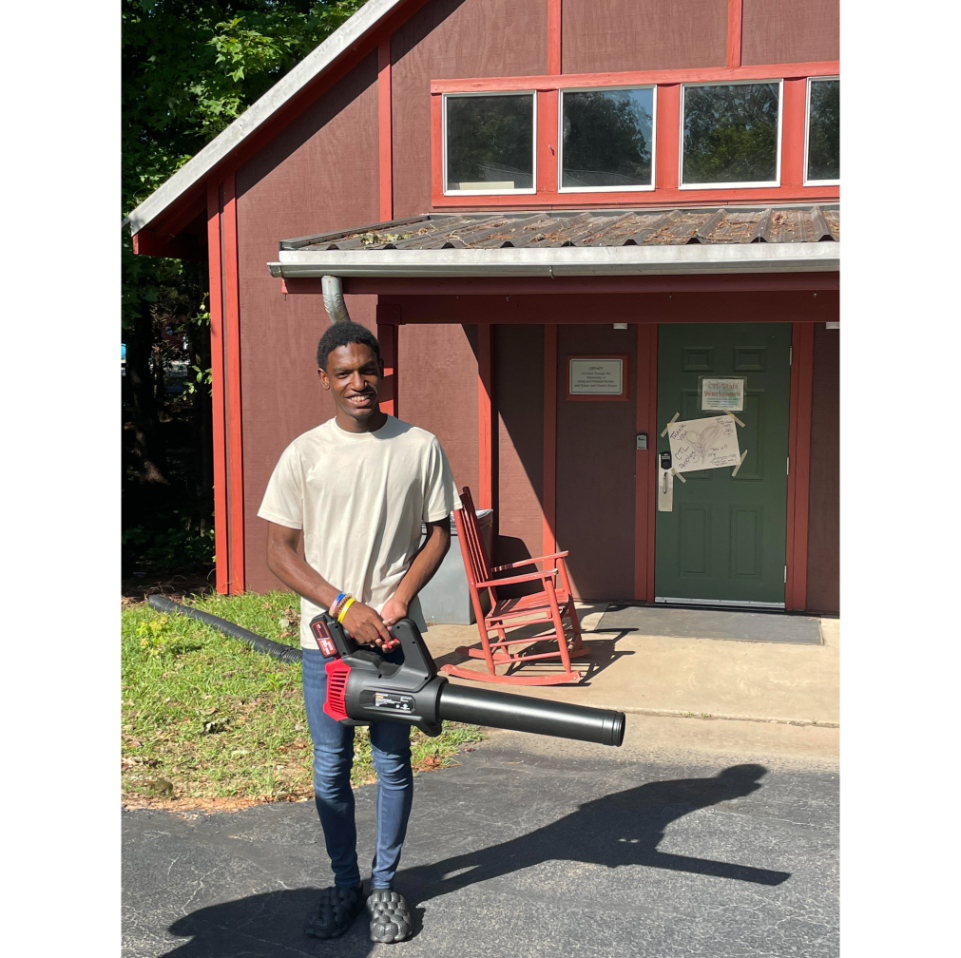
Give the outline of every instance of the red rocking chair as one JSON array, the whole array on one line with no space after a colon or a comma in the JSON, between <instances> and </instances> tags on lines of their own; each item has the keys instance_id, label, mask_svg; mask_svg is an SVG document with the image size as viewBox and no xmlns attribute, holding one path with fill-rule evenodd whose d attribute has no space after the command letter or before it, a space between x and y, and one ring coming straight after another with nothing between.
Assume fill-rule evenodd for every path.
<instances>
[{"instance_id":1,"label":"red rocking chair","mask_svg":"<svg viewBox=\"0 0 961 958\"><path fill-rule=\"evenodd\" d=\"M581 643L581 632L564 562L567 551L492 568L479 528L469 488L465 486L461 494L462 509L455 511L454 516L482 648L458 647L457 653L485 660L487 668L483 671L450 664L444 665L440 671L465 679L524 685L549 685L581 681L581 676L571 668L571 659L588 655L590 650ZM513 667L537 660L559 660L565 670L560 674L521 675L513 671ZM541 582L541 592L510 598L499 598L497 590L505 584ZM509 638L506 632L508 626L526 626L540 622L553 625L554 632L520 638ZM494 573L544 563L539 571L494 579ZM485 614L480 600L484 589L490 593L490 611ZM508 665L508 674L496 674L495 667L500 664ZM558 644L556 650L540 651L546 642ZM524 644L527 648L511 652L510 647ZM491 641L491 632L496 633L496 641Z\"/></svg>"}]
</instances>

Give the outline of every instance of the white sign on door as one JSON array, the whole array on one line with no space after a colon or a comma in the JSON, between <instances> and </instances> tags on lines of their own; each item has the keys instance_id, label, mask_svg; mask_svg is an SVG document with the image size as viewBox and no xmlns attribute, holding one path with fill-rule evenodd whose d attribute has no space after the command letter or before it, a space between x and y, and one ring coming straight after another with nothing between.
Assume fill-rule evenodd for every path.
<instances>
[{"instance_id":1,"label":"white sign on door","mask_svg":"<svg viewBox=\"0 0 961 958\"><path fill-rule=\"evenodd\" d=\"M704 411L719 410L744 411L744 397L746 381L745 377L730 377L718 378L700 377L700 409Z\"/></svg>"},{"instance_id":2,"label":"white sign on door","mask_svg":"<svg viewBox=\"0 0 961 958\"><path fill-rule=\"evenodd\" d=\"M741 459L738 441L736 422L731 416L722 416L674 422L669 432L673 468L678 473L688 472L703 469L737 466Z\"/></svg>"}]
</instances>

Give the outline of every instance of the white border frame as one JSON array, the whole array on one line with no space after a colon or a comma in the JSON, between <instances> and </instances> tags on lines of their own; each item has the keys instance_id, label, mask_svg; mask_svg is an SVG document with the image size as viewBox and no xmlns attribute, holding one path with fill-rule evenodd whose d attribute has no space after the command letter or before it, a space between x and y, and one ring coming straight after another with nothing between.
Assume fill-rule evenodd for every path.
<instances>
[{"instance_id":1,"label":"white border frame","mask_svg":"<svg viewBox=\"0 0 961 958\"><path fill-rule=\"evenodd\" d=\"M611 86L591 86L580 88L559 90L558 109L558 128L557 171L558 193L596 193L641 192L654 191L656 184L656 155L658 87L656 83ZM621 90L639 90L650 89L654 92L652 97L651 156L651 182L649 186L634 185L628 186L586 187L562 187L563 166L564 95L568 93L597 92L613 92Z\"/></svg>"},{"instance_id":2,"label":"white border frame","mask_svg":"<svg viewBox=\"0 0 961 958\"><path fill-rule=\"evenodd\" d=\"M779 188L781 184L782 144L783 132L783 78L772 77L767 79L706 81L702 82L681 83L679 122L678 190L715 190L734 189ZM758 85L776 83L778 87L778 104L777 147L775 167L776 177L772 181L696 183L688 184L683 183L685 110L686 92L688 88L695 87L746 85Z\"/></svg>"},{"instance_id":3,"label":"white border frame","mask_svg":"<svg viewBox=\"0 0 961 958\"><path fill-rule=\"evenodd\" d=\"M803 178L802 182L804 186L840 186L840 179L812 180L808 178L808 160L811 111L810 105L812 81L836 80L840 82L840 75L829 75L827 76L808 77L806 84L804 153L803 162Z\"/></svg>"},{"instance_id":4,"label":"white border frame","mask_svg":"<svg viewBox=\"0 0 961 958\"><path fill-rule=\"evenodd\" d=\"M506 91L475 91L459 93L443 93L442 98L442 156L443 196L534 195L537 191L537 91L532 89L521 89ZM447 103L449 97L464 97L519 96L528 94L532 99L532 174L533 188L506 190L502 189L480 190L448 190L447 154Z\"/></svg>"}]
</instances>

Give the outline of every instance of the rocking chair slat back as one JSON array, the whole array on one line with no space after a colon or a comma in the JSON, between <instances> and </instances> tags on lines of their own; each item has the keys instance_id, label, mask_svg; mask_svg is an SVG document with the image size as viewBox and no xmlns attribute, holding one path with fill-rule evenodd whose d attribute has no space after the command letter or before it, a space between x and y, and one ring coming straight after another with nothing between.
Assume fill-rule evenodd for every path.
<instances>
[{"instance_id":1,"label":"rocking chair slat back","mask_svg":"<svg viewBox=\"0 0 961 958\"><path fill-rule=\"evenodd\" d=\"M455 522L459 535L467 546L470 567L469 572L472 584L483 581L490 581L492 577L491 564L484 545L480 532L475 510L469 488L465 486L461 492L462 509L455 511Z\"/></svg>"}]
</instances>

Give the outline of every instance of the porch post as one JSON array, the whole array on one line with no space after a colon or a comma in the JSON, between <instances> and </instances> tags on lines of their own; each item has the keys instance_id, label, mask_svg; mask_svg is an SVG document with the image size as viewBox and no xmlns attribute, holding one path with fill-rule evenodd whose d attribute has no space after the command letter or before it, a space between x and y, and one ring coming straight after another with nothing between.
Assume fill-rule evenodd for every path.
<instances>
[{"instance_id":1,"label":"porch post","mask_svg":"<svg viewBox=\"0 0 961 958\"><path fill-rule=\"evenodd\" d=\"M398 328L401 323L401 309L400 305L382 304L378 302L376 306L376 334L380 344L385 376L381 389L380 407L383 412L396 417L399 417L399 394L398 363L399 355Z\"/></svg>"}]
</instances>

